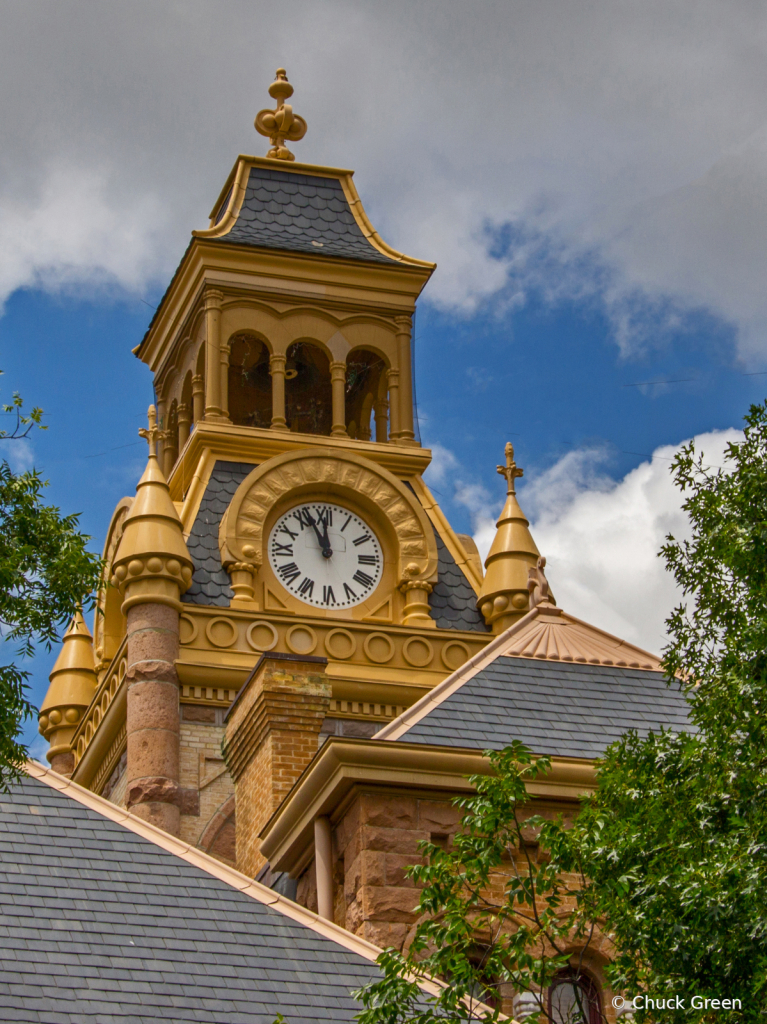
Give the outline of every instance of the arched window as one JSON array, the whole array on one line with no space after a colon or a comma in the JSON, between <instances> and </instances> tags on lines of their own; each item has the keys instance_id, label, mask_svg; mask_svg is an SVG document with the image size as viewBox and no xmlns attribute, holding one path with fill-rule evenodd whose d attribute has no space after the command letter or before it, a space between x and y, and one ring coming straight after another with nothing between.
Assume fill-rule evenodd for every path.
<instances>
[{"instance_id":1,"label":"arched window","mask_svg":"<svg viewBox=\"0 0 767 1024\"><path fill-rule=\"evenodd\" d=\"M228 376L229 398L229 417L235 425L268 428L271 423L272 410L271 391L271 380L269 368L269 353L266 345L258 338L250 334L242 333L234 336L231 341Z\"/></svg>"},{"instance_id":2,"label":"arched window","mask_svg":"<svg viewBox=\"0 0 767 1024\"><path fill-rule=\"evenodd\" d=\"M349 434L363 440L371 440L371 416L379 389L379 383L386 370L386 363L377 353L364 349L359 349L351 352L347 360L346 393L346 423ZM350 428L354 424L353 435Z\"/></svg>"},{"instance_id":3,"label":"arched window","mask_svg":"<svg viewBox=\"0 0 767 1024\"><path fill-rule=\"evenodd\" d=\"M287 425L291 431L312 434L330 435L332 421L332 396L329 359L322 349L308 342L296 342L288 348L285 372L285 396Z\"/></svg>"},{"instance_id":4,"label":"arched window","mask_svg":"<svg viewBox=\"0 0 767 1024\"><path fill-rule=\"evenodd\" d=\"M552 1024L599 1024L602 1020L601 1005L598 988L592 979L582 971L567 970L559 972L549 990L549 1016Z\"/></svg>"}]
</instances>

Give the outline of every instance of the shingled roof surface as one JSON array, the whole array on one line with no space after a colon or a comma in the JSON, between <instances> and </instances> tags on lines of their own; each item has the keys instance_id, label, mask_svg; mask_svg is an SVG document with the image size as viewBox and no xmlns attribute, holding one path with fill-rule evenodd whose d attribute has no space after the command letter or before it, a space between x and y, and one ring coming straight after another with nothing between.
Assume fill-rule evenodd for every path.
<instances>
[{"instance_id":1,"label":"shingled roof surface","mask_svg":"<svg viewBox=\"0 0 767 1024\"><path fill-rule=\"evenodd\" d=\"M229 575L222 567L219 544L219 529L221 520L239 485L254 468L256 464L216 461L186 545L195 566L190 588L182 595L182 602L203 605L228 607L233 594Z\"/></svg>"},{"instance_id":2,"label":"shingled roof surface","mask_svg":"<svg viewBox=\"0 0 767 1024\"><path fill-rule=\"evenodd\" d=\"M349 993L379 975L373 962L244 893L40 781L28 778L0 798L0 1019L5 1022L140 1024L145 1022L227 1024L271 1024L280 1011L290 1024L351 1021L359 1006Z\"/></svg>"},{"instance_id":3,"label":"shingled roof surface","mask_svg":"<svg viewBox=\"0 0 767 1024\"><path fill-rule=\"evenodd\" d=\"M516 738L537 753L590 759L601 756L608 745L629 729L635 729L642 735L665 728L689 730L686 700L678 689L668 687L663 675L658 672L501 656L473 676L397 738L402 741L463 748L500 749Z\"/></svg>"},{"instance_id":4,"label":"shingled roof surface","mask_svg":"<svg viewBox=\"0 0 767 1024\"><path fill-rule=\"evenodd\" d=\"M245 196L235 224L226 234L208 241L239 244L385 263L397 262L374 247L363 233L354 217L339 180L260 167L251 167Z\"/></svg>"},{"instance_id":5,"label":"shingled roof surface","mask_svg":"<svg viewBox=\"0 0 767 1024\"><path fill-rule=\"evenodd\" d=\"M255 464L217 461L211 474L187 543L194 565L194 571L190 587L182 597L183 602L200 605L228 607L233 594L228 574L221 565L219 542L219 529L221 520L238 486L254 468ZM487 628L476 606L476 596L470 584L435 530L438 553L438 581L428 599L438 628L486 632Z\"/></svg>"}]
</instances>

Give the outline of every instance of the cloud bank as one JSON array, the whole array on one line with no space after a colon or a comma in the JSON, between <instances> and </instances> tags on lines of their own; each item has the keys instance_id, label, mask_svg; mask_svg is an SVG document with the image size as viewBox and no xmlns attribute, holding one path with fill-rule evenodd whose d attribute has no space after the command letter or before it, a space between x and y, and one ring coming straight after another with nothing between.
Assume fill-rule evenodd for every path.
<instances>
[{"instance_id":1,"label":"cloud bank","mask_svg":"<svg viewBox=\"0 0 767 1024\"><path fill-rule=\"evenodd\" d=\"M520 495L521 505L531 521L531 530L541 553L547 557L547 574L559 605L570 613L657 654L665 642L665 619L682 597L657 554L668 533L679 539L689 536L689 524L669 471L677 446L667 445L656 449L651 460L642 463L616 483L602 471L606 450L594 448L570 452L543 474L527 483ZM722 466L727 443L742 440L742 433L733 429L702 434L695 438L696 451L703 452L709 465ZM472 503L476 525L475 539L484 559L496 530L486 504Z\"/></svg>"},{"instance_id":2,"label":"cloud bank","mask_svg":"<svg viewBox=\"0 0 767 1024\"><path fill-rule=\"evenodd\" d=\"M265 143L250 127L277 64L285 64L296 87L295 107L309 121L309 134L296 148L300 160L357 167L359 187L374 222L392 244L441 265L427 295L443 308L468 314L487 299L519 304L534 290L549 300L583 297L604 309L623 352L656 343L695 310L705 309L737 329L739 352L752 365L765 356L767 246L767 8L753 0L658 0L618 4L605 0L483 0L482 4L446 3L442 0L323 0L286 0L278 14L265 0L124 0L118 5L79 0L0 0L0 121L4 142L0 160L0 299L29 284L52 289L96 282L139 292L168 278L193 227L205 226L207 213L237 152L265 152Z\"/></svg>"}]
</instances>

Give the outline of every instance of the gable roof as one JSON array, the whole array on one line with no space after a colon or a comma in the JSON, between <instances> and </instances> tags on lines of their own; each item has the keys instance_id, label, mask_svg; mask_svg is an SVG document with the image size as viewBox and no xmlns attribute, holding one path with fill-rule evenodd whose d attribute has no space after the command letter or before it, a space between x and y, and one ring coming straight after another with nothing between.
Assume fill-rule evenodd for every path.
<instances>
[{"instance_id":1,"label":"gable roof","mask_svg":"<svg viewBox=\"0 0 767 1024\"><path fill-rule=\"evenodd\" d=\"M630 728L642 734L662 728L688 729L686 697L676 685L668 685L658 658L577 619L550 604L541 604L499 636L483 650L375 735L379 739L465 748L499 749L518 738L537 753L589 759L601 756L607 746Z\"/></svg>"},{"instance_id":2,"label":"gable roof","mask_svg":"<svg viewBox=\"0 0 767 1024\"><path fill-rule=\"evenodd\" d=\"M84 1020L147 1022L272 1022L281 1011L289 1023L351 1020L360 1007L349 993L379 975L374 960L380 950L49 770L30 761L27 777L0 798L0 926L5 937L0 947L0 1013L4 1021L58 1021L77 1024Z\"/></svg>"}]
</instances>

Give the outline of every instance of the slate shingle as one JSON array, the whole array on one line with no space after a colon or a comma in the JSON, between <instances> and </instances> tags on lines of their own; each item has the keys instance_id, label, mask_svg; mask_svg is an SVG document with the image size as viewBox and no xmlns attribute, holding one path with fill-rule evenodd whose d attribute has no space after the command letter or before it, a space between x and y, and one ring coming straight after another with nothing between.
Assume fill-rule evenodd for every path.
<instances>
[{"instance_id":1,"label":"slate shingle","mask_svg":"<svg viewBox=\"0 0 767 1024\"><path fill-rule=\"evenodd\" d=\"M0 896L0 934L6 928L13 939L0 943L0 1019L9 1024L86 1021L179 1024L183 1022L271 1024L279 1011L292 1024L321 1021L351 1021L360 1008L349 993L377 976L375 965L342 946L249 897L39 781L26 778L3 797L0 813ZM36 866L19 884L15 850L33 854ZM132 870L119 873L104 851L117 843ZM87 840L73 848L67 822ZM52 931L51 922L67 925L68 931ZM78 901L72 902L70 884L78 888ZM29 805L44 812L30 815Z\"/></svg>"},{"instance_id":2,"label":"slate shingle","mask_svg":"<svg viewBox=\"0 0 767 1024\"><path fill-rule=\"evenodd\" d=\"M209 241L216 243L246 245L333 256L366 261L390 263L397 262L374 247L363 234L352 213L340 182L336 179L305 175L261 167L253 167L250 172L244 200L237 220L226 235Z\"/></svg>"},{"instance_id":3,"label":"slate shingle","mask_svg":"<svg viewBox=\"0 0 767 1024\"><path fill-rule=\"evenodd\" d=\"M517 738L537 753L584 758L598 758L608 745L629 729L636 729L642 735L665 728L689 730L686 699L676 686L668 687L662 673L623 668L538 660L501 656L464 683L462 687L434 708L398 739L408 742L481 749L500 749Z\"/></svg>"}]
</instances>

